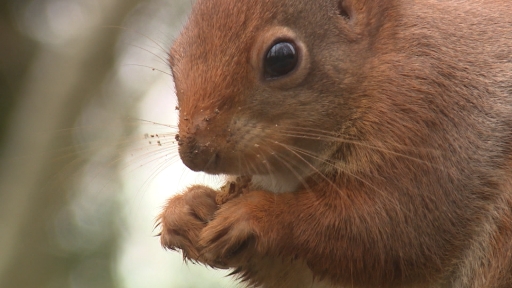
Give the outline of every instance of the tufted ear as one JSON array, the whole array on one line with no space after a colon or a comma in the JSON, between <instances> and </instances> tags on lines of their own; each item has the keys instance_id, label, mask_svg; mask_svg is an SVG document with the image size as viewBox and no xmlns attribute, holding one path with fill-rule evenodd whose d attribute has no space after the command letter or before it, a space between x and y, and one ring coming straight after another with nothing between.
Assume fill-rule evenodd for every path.
<instances>
[{"instance_id":1,"label":"tufted ear","mask_svg":"<svg viewBox=\"0 0 512 288\"><path fill-rule=\"evenodd\" d=\"M362 34L371 35L379 32L383 25L389 25L390 23L389 19L393 19L393 15L396 15L399 8L398 1L396 0L336 0L337 12L357 34Z\"/></svg>"},{"instance_id":2,"label":"tufted ear","mask_svg":"<svg viewBox=\"0 0 512 288\"><path fill-rule=\"evenodd\" d=\"M338 0L338 14L348 20L352 19L354 15L353 5L350 4L352 4L350 0Z\"/></svg>"},{"instance_id":3,"label":"tufted ear","mask_svg":"<svg viewBox=\"0 0 512 288\"><path fill-rule=\"evenodd\" d=\"M366 14L373 13L372 10L380 11L381 10L394 2L394 0L336 0L337 2L338 14L348 20L353 20L362 16ZM358 15L362 13L363 15Z\"/></svg>"}]
</instances>

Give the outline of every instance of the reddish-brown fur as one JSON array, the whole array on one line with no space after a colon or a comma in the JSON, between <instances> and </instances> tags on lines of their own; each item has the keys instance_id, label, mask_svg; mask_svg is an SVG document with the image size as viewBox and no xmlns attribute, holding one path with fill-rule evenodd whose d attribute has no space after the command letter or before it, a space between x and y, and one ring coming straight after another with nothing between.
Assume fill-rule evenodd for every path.
<instances>
[{"instance_id":1,"label":"reddish-brown fur","mask_svg":"<svg viewBox=\"0 0 512 288\"><path fill-rule=\"evenodd\" d=\"M198 0L188 23L172 48L170 58L180 109L179 135L180 155L184 163L192 169L213 174L253 175L253 190L220 206L215 205L215 191L205 186L194 186L170 200L161 215L162 243L166 248L181 249L187 258L221 268L231 268L250 287L512 287L512 2L508 0L337 0ZM263 77L260 64L268 42L279 36L299 42L302 59L296 71L280 79L268 80Z\"/></svg>"}]
</instances>

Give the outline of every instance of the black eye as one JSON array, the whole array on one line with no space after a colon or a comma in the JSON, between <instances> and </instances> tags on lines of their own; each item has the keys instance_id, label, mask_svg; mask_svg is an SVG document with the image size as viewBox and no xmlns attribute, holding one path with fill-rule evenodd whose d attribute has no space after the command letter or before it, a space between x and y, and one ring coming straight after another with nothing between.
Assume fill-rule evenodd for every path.
<instances>
[{"instance_id":1,"label":"black eye","mask_svg":"<svg viewBox=\"0 0 512 288\"><path fill-rule=\"evenodd\" d=\"M268 51L265 57L264 62L264 72L266 78L275 78L283 76L291 72L296 66L298 62L298 57L297 52L295 47L292 43L286 42L278 42L271 47Z\"/></svg>"}]
</instances>

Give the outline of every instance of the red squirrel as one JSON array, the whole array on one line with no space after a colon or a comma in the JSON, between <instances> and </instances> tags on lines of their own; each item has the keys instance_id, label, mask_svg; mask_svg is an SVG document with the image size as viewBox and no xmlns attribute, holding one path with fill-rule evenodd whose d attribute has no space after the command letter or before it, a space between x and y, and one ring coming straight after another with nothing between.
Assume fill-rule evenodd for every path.
<instances>
[{"instance_id":1,"label":"red squirrel","mask_svg":"<svg viewBox=\"0 0 512 288\"><path fill-rule=\"evenodd\" d=\"M179 153L184 164L193 170L218 175L250 177L250 182L240 195L220 204L216 202L218 191L205 186L193 186L169 200L159 218L162 246L181 251L186 259L219 268L231 268L244 287L512 287L512 0L252 0L197 0L188 22L170 50L169 60L179 105Z\"/></svg>"}]
</instances>

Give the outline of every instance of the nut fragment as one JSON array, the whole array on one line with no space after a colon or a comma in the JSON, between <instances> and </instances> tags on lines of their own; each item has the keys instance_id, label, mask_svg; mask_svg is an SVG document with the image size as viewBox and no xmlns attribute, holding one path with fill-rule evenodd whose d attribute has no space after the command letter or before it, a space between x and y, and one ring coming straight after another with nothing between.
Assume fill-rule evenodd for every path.
<instances>
[{"instance_id":1,"label":"nut fragment","mask_svg":"<svg viewBox=\"0 0 512 288\"><path fill-rule=\"evenodd\" d=\"M216 202L219 206L238 196L246 192L248 188L251 181L251 176L239 176L233 181L228 181L225 185L221 187L220 192L216 196Z\"/></svg>"}]
</instances>

